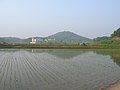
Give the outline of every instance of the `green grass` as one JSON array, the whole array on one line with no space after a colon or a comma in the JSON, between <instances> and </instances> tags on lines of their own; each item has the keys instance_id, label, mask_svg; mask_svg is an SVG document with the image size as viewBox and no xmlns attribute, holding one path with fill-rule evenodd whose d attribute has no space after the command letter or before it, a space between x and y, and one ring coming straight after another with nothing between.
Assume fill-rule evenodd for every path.
<instances>
[{"instance_id":1,"label":"green grass","mask_svg":"<svg viewBox=\"0 0 120 90\"><path fill-rule=\"evenodd\" d=\"M120 45L118 44L97 44L84 46L80 45L37 45L23 44L18 44L16 45L12 45L0 46L0 48L11 48L24 49L28 49L26 48L31 49L120 49Z\"/></svg>"}]
</instances>

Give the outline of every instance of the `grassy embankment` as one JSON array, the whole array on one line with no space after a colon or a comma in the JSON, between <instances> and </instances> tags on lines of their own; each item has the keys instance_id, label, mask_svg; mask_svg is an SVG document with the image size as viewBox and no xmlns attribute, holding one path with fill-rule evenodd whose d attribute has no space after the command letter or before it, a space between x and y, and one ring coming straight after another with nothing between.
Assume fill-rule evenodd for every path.
<instances>
[{"instance_id":1,"label":"grassy embankment","mask_svg":"<svg viewBox=\"0 0 120 90\"><path fill-rule=\"evenodd\" d=\"M86 46L82 45L42 45L36 44L38 45L23 44L17 44L15 45L0 45L0 48L8 48L23 49L120 49L120 44L96 44L84 45Z\"/></svg>"}]
</instances>

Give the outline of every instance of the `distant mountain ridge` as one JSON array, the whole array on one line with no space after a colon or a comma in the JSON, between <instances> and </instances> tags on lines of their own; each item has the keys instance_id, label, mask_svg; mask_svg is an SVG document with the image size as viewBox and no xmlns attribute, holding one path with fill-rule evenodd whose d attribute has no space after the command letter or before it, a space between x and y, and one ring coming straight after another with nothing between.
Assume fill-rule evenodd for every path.
<instances>
[{"instance_id":1,"label":"distant mountain ridge","mask_svg":"<svg viewBox=\"0 0 120 90\"><path fill-rule=\"evenodd\" d=\"M22 43L22 39L15 37L0 37L0 42L1 42L14 43Z\"/></svg>"},{"instance_id":2,"label":"distant mountain ridge","mask_svg":"<svg viewBox=\"0 0 120 90\"><path fill-rule=\"evenodd\" d=\"M69 31L62 31L64 32L59 32L55 34L51 35L47 37L35 37L33 38L37 39L37 43L44 43L51 42L58 43L56 42L63 43L78 43L87 42L91 41L91 39L84 37ZM29 44L31 41L32 37L26 39L22 39L14 37L0 37L0 42L14 43L23 44Z\"/></svg>"}]
</instances>

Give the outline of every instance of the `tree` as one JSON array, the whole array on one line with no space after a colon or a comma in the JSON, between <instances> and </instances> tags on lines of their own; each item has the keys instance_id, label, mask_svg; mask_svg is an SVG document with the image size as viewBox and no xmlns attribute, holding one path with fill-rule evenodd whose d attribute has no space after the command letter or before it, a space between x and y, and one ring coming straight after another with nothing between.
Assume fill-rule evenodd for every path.
<instances>
[{"instance_id":1,"label":"tree","mask_svg":"<svg viewBox=\"0 0 120 90\"><path fill-rule=\"evenodd\" d=\"M98 37L93 40L97 41L101 41L106 40L110 40L110 37L104 36L102 37Z\"/></svg>"},{"instance_id":2,"label":"tree","mask_svg":"<svg viewBox=\"0 0 120 90\"><path fill-rule=\"evenodd\" d=\"M120 37L120 28L118 29L117 30L112 33L114 34L111 34L111 37L117 36Z\"/></svg>"}]
</instances>

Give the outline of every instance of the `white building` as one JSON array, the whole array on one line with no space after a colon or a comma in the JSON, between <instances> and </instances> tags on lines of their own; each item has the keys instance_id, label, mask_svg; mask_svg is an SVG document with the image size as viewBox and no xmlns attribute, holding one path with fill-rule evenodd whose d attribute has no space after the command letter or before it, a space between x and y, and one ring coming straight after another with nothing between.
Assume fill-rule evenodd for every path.
<instances>
[{"instance_id":1,"label":"white building","mask_svg":"<svg viewBox=\"0 0 120 90\"><path fill-rule=\"evenodd\" d=\"M36 42L37 40L33 38L32 37L32 42L31 40L30 44L36 44Z\"/></svg>"}]
</instances>

